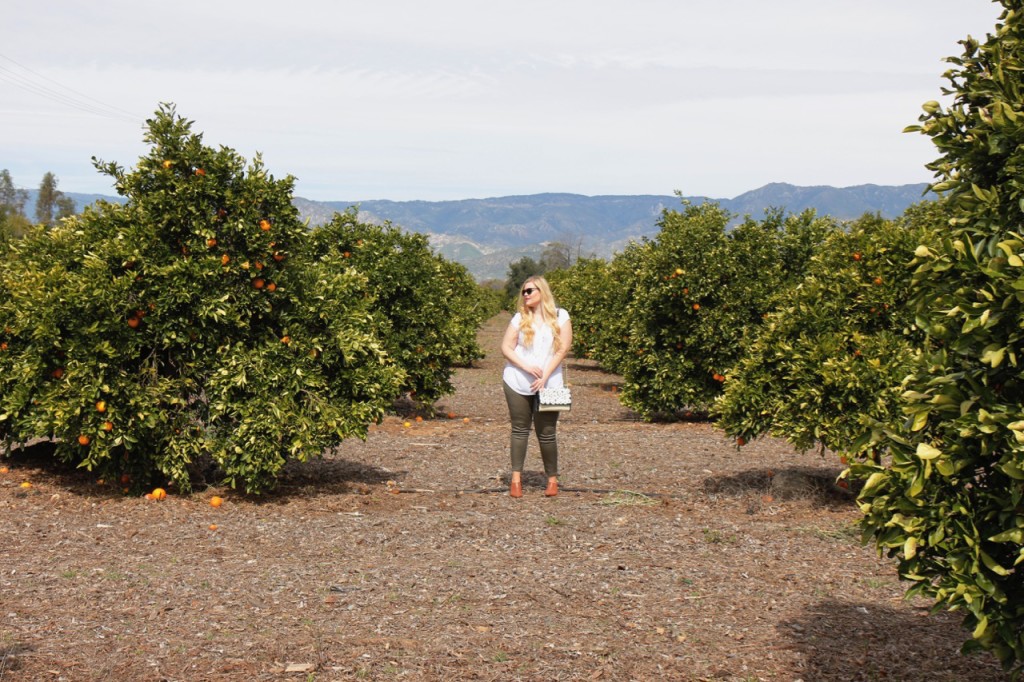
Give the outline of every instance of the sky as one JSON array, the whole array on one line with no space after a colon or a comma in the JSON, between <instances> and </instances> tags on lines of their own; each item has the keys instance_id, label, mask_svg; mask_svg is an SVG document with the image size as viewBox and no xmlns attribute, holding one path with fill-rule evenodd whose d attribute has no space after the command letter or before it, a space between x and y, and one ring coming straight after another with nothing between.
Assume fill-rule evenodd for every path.
<instances>
[{"instance_id":1,"label":"sky","mask_svg":"<svg viewBox=\"0 0 1024 682\"><path fill-rule=\"evenodd\" d=\"M927 136L901 132L917 121L923 102L941 97L947 57L961 54L960 39L991 33L1002 7L988 0L515 0L290 0L179 0L173 3L60 0L5 0L0 30L0 169L8 168L17 186L35 189L46 172L56 173L63 191L114 194L111 181L93 168L91 157L131 167L144 154L143 127L161 103L172 103L211 147L227 146L251 160L258 152L274 177L295 176L295 195L316 200L447 200L558 192L592 195L682 194L728 199L771 182L840 186L928 182L933 176L924 166L938 156Z\"/></svg>"}]
</instances>

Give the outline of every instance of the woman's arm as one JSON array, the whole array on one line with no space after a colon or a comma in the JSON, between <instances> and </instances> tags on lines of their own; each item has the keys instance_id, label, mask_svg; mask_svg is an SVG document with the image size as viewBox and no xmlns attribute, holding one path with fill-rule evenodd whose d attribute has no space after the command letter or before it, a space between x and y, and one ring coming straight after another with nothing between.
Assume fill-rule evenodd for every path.
<instances>
[{"instance_id":1,"label":"woman's arm","mask_svg":"<svg viewBox=\"0 0 1024 682\"><path fill-rule=\"evenodd\" d=\"M533 390L538 390L544 387L548 378L561 364L571 348L573 336L572 329L571 320L568 320L560 326L559 340L560 340L559 350L553 354L552 358L542 375L540 375L537 382L532 385Z\"/></svg>"},{"instance_id":2,"label":"woman's arm","mask_svg":"<svg viewBox=\"0 0 1024 682\"><path fill-rule=\"evenodd\" d=\"M539 367L527 364L519 354L515 351L518 343L519 330L514 325L510 323L507 328L504 335L501 346L502 353L508 362L517 367L536 377L540 377L543 373L543 369Z\"/></svg>"}]
</instances>

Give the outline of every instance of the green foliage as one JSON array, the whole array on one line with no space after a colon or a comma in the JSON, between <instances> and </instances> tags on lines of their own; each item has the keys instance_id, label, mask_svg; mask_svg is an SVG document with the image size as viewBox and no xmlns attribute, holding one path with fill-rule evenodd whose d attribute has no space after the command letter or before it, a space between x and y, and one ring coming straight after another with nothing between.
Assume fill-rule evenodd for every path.
<instances>
[{"instance_id":1,"label":"green foliage","mask_svg":"<svg viewBox=\"0 0 1024 682\"><path fill-rule=\"evenodd\" d=\"M890 454L888 463L861 462L852 467L849 474L866 480L860 499L866 536L899 561L900 576L915 583L909 592L934 598L936 607L963 611L973 638L964 649L983 648L994 652L1008 669L1024 660L1024 586L1019 565L1024 559L1024 390L1019 364L1024 353L1024 234L1024 178L1019 171L1024 163L1024 17L1022 3L1006 1L1001 20L986 41L964 40L964 56L948 60L955 66L947 73L953 104L925 103L920 125L910 127L931 137L942 156L928 167L936 172L935 190L948 194L949 223L915 259L911 295L918 325L931 334L920 363L905 384L903 419L891 421L876 434L875 447Z\"/></svg>"},{"instance_id":2,"label":"green foliage","mask_svg":"<svg viewBox=\"0 0 1024 682\"><path fill-rule=\"evenodd\" d=\"M35 212L37 223L47 226L52 226L55 222L73 215L75 211L74 202L57 188L58 180L52 172L46 172L41 182L37 197Z\"/></svg>"},{"instance_id":3,"label":"green foliage","mask_svg":"<svg viewBox=\"0 0 1024 682\"><path fill-rule=\"evenodd\" d=\"M842 455L854 456L869 448L865 434L864 422L888 421L899 414L899 384L910 370L923 335L914 324L914 314L906 304L911 274L907 264L941 218L941 206L932 202L912 208L901 220L891 221L867 215L842 230L831 230L807 264L805 277L784 293L780 307L769 315L728 379L726 389L714 407L719 425L730 434L748 441L765 433L784 438L803 450L820 445Z\"/></svg>"},{"instance_id":4,"label":"green foliage","mask_svg":"<svg viewBox=\"0 0 1024 682\"><path fill-rule=\"evenodd\" d=\"M380 419L403 378L376 338L367 278L354 269L328 270L306 260L308 234L292 204L292 179L272 179L258 158L249 165L230 148L210 149L170 107L162 107L148 124L149 153L130 171L97 160L97 168L112 177L126 205L101 203L51 229L34 229L0 265L0 434L7 443L36 438L55 438L56 456L111 479L127 472L137 486L167 481L187 491L195 467L215 462L228 484L254 493L272 487L287 459L305 460L350 436L364 437L368 424Z\"/></svg>"},{"instance_id":5,"label":"green foliage","mask_svg":"<svg viewBox=\"0 0 1024 682\"><path fill-rule=\"evenodd\" d=\"M573 315L573 351L576 356L596 360L609 372L620 373L629 352L630 324L627 307L638 284L639 266L652 246L649 241L641 243L631 243L610 262L595 258L580 259L571 268L555 273L549 281L560 305Z\"/></svg>"},{"instance_id":6,"label":"green foliage","mask_svg":"<svg viewBox=\"0 0 1024 682\"><path fill-rule=\"evenodd\" d=\"M406 372L401 389L428 404L453 390L451 379L454 366L465 366L484 355L475 338L480 325L492 313L486 304L481 291L464 266L447 261L432 252L424 235L405 232L391 225L379 226L360 223L354 209L335 215L329 224L314 230L310 240L310 257L322 272L362 272L368 278L364 294L373 299L375 324L387 354Z\"/></svg>"}]
</instances>

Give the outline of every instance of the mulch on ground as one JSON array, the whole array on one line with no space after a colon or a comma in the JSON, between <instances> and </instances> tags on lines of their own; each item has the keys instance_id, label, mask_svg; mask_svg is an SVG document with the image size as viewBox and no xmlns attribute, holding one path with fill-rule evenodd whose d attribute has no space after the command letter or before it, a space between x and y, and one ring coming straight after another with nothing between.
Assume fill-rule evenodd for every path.
<instances>
[{"instance_id":1,"label":"mulch on ground","mask_svg":"<svg viewBox=\"0 0 1024 682\"><path fill-rule=\"evenodd\" d=\"M990 655L963 657L958 651L966 636L957 613L928 614L930 603L905 598L892 561L859 544L858 513L849 494L833 484L840 465L833 457L797 452L780 440L763 439L740 448L704 422L642 423L617 402L618 378L583 360L568 363L575 405L560 421L562 494L547 499L535 440L529 451L523 499L508 498L508 424L500 383L499 341L508 315L495 318L480 333L489 358L456 373L456 393L437 404L437 416L396 415L373 428L366 442L350 441L315 462L290 465L279 490L256 499L214 487L156 502L130 496L83 473L54 466L33 447L0 458L10 471L0 476L0 682L51 680L737 680L852 680L991 681L1008 679ZM208 505L214 494L226 498L220 509Z\"/></svg>"}]
</instances>

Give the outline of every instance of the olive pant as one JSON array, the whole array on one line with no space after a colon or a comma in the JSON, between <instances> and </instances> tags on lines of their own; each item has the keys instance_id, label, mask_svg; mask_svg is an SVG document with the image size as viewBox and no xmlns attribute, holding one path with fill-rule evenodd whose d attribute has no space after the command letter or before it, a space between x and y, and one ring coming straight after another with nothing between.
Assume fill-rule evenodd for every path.
<instances>
[{"instance_id":1,"label":"olive pant","mask_svg":"<svg viewBox=\"0 0 1024 682\"><path fill-rule=\"evenodd\" d=\"M525 463L528 441L532 422L537 437L546 474L549 478L558 475L558 449L556 437L556 429L559 412L555 411L543 412L536 410L537 395L520 395L503 382L503 388L510 415L511 429L511 459L512 471L522 472Z\"/></svg>"}]
</instances>

